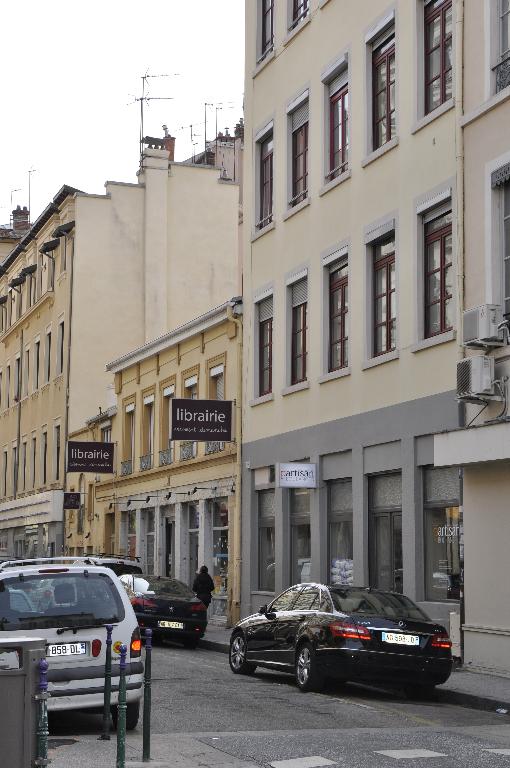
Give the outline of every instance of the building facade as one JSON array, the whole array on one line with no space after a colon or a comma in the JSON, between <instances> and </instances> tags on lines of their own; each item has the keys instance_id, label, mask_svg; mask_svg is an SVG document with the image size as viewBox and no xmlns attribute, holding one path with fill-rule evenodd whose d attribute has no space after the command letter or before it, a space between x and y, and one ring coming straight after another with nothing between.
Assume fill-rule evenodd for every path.
<instances>
[{"instance_id":1,"label":"building facade","mask_svg":"<svg viewBox=\"0 0 510 768\"><path fill-rule=\"evenodd\" d=\"M456 110L459 3L451 0L376 0L369 2L259 0L246 3L246 105L244 192L244 270L243 543L242 611L246 614L290 584L307 580L368 585L405 592L438 620L458 626L461 568L459 535L449 547L437 532L452 519L460 521L460 481L457 467L434 468L433 434L458 424L455 383L460 304L457 287L457 214ZM317 488L280 488L278 466L289 461L316 465Z\"/></svg>"},{"instance_id":2,"label":"building facade","mask_svg":"<svg viewBox=\"0 0 510 768\"><path fill-rule=\"evenodd\" d=\"M465 279L464 349L459 376L459 394L464 402L466 428L435 436L435 463L438 467L455 463L464 469L463 497L465 576L464 659L467 664L510 673L510 599L507 587L506 556L510 530L508 499L510 488L510 428L507 412L509 366L508 335L510 268L510 136L506 128L510 120L510 4L505 0L465 0L465 51L477 50L477 56L466 58L464 65L463 126L465 193L464 219L465 245L464 271ZM475 382L476 367L482 362L488 367L487 383L481 387ZM483 317L494 316L489 330L483 328Z\"/></svg>"},{"instance_id":3,"label":"building facade","mask_svg":"<svg viewBox=\"0 0 510 768\"><path fill-rule=\"evenodd\" d=\"M73 434L72 439L114 441L116 448L115 476L90 484L83 476L70 488L85 494L82 510L68 513L66 528L66 552L78 555L96 552L112 553L139 558L145 573L178 578L191 586L200 565L206 564L215 583L210 618L217 622L235 621L239 614L240 588L240 511L239 466L242 332L240 299L234 299L110 363L107 369L115 380L116 407L89 420L86 429ZM235 439L230 443L172 441L172 402L174 398L233 401Z\"/></svg>"}]
</instances>

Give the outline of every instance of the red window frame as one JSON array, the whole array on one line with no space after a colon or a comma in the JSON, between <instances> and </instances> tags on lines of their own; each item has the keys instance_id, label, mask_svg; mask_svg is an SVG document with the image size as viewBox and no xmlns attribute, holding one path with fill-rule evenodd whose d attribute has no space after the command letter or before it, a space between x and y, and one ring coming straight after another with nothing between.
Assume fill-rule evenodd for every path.
<instances>
[{"instance_id":1,"label":"red window frame","mask_svg":"<svg viewBox=\"0 0 510 768\"><path fill-rule=\"evenodd\" d=\"M330 144L329 149L330 159L329 163L330 169L327 175L327 179L333 179L347 170L348 164L348 159L349 141L348 136L349 126L348 103L349 95L348 86L345 86L336 93L330 96ZM342 116L340 121L337 120L339 112ZM335 141L335 133L337 136L337 141Z\"/></svg>"},{"instance_id":2,"label":"red window frame","mask_svg":"<svg viewBox=\"0 0 510 768\"><path fill-rule=\"evenodd\" d=\"M296 26L308 13L309 9L309 0L293 0L293 7L292 28Z\"/></svg>"},{"instance_id":3,"label":"red window frame","mask_svg":"<svg viewBox=\"0 0 510 768\"><path fill-rule=\"evenodd\" d=\"M395 44L394 36L392 36L374 50L372 58L373 98L372 106L373 118L373 150L377 149L382 146L393 138L392 123L392 116L394 116L396 111L395 102L395 75L393 80L390 80L391 63L395 74ZM377 91L377 73L384 68L386 72L385 85ZM384 103L384 113L378 115L378 97L385 94ZM378 126L383 123L386 125L386 132L384 140L378 136ZM393 107L391 105L391 97L393 91Z\"/></svg>"},{"instance_id":4,"label":"red window frame","mask_svg":"<svg viewBox=\"0 0 510 768\"><path fill-rule=\"evenodd\" d=\"M348 338L347 327L348 305L348 280L347 263L339 265L336 270L330 273L329 280L329 336L330 340L329 349L329 370L330 372L347 367L348 363L348 352L347 348ZM334 330L334 323L338 317L340 321L339 328L339 335L335 339ZM340 362L339 365L334 365L334 351L339 347L340 353L338 357ZM338 311L335 311L335 305L334 296L339 291L340 298Z\"/></svg>"},{"instance_id":5,"label":"red window frame","mask_svg":"<svg viewBox=\"0 0 510 768\"><path fill-rule=\"evenodd\" d=\"M273 317L259 323L259 396L263 396L272 392L272 346L273 324ZM268 382L267 387L263 385L266 371L268 375ZM265 353L267 349L267 366L265 363Z\"/></svg>"},{"instance_id":6,"label":"red window frame","mask_svg":"<svg viewBox=\"0 0 510 768\"><path fill-rule=\"evenodd\" d=\"M292 193L291 206L294 206L307 197L308 162L308 121L303 124L292 133Z\"/></svg>"},{"instance_id":7,"label":"red window frame","mask_svg":"<svg viewBox=\"0 0 510 768\"><path fill-rule=\"evenodd\" d=\"M273 12L274 4L274 0L262 0L261 9L261 21L262 25L261 46L261 54L260 59L264 58L267 53L272 49L274 38L274 16Z\"/></svg>"},{"instance_id":8,"label":"red window frame","mask_svg":"<svg viewBox=\"0 0 510 768\"><path fill-rule=\"evenodd\" d=\"M448 44L451 44L453 31L453 19L452 22L452 31L446 36L446 15L449 10L453 13L452 0L444 0L440 5L434 3L425 11L424 26L424 74L425 96L425 114L428 114L453 96L453 92L448 96L446 92L447 74L453 70L453 66L446 67L446 51ZM429 47L428 42L430 24L434 22L438 18L440 18L440 32L439 41L437 45ZM428 66L438 48L440 51L440 70L438 74L430 78L428 76ZM440 99L438 104L432 104L431 96L433 83L439 80L440 86Z\"/></svg>"},{"instance_id":9,"label":"red window frame","mask_svg":"<svg viewBox=\"0 0 510 768\"><path fill-rule=\"evenodd\" d=\"M374 337L373 342L374 356L378 356L392 351L396 348L394 343L392 343L392 331L396 325L396 314L391 312L391 307L396 311L395 292L395 281L391 279L395 269L395 249L384 256L378 256L379 249L383 246L379 245L374 247L373 278L373 319ZM378 300L385 300L385 304L386 308L381 321L377 322L377 308ZM377 291L377 279L378 273L384 271L385 275L385 287L379 294ZM379 349L377 331L381 327L386 327L386 341ZM384 244L392 242L394 247L394 240L391 240Z\"/></svg>"},{"instance_id":10,"label":"red window frame","mask_svg":"<svg viewBox=\"0 0 510 768\"><path fill-rule=\"evenodd\" d=\"M292 339L291 362L291 385L306 381L307 372L306 368L307 356L307 302L304 302L292 308ZM297 352L300 347L302 352ZM301 339L301 344L298 343Z\"/></svg>"},{"instance_id":11,"label":"red window frame","mask_svg":"<svg viewBox=\"0 0 510 768\"><path fill-rule=\"evenodd\" d=\"M446 313L447 304L452 300L452 293L448 293L446 289L446 275L448 268L452 268L453 260L451 254L449 262L446 259L446 242L447 238L452 236L452 224L450 222L440 229L432 232L427 232L427 225L425 225L425 257L424 262L425 296L424 306L425 312L425 338L430 338L446 332L452 329L452 325L447 324ZM438 241L440 242L440 262L438 268L428 270L428 252L429 246ZM438 331L430 331L430 308L437 305L440 307L440 326ZM429 278L435 274L439 276L440 290L438 299L431 300L429 288Z\"/></svg>"},{"instance_id":12,"label":"red window frame","mask_svg":"<svg viewBox=\"0 0 510 768\"><path fill-rule=\"evenodd\" d=\"M260 219L257 226L260 229L272 222L273 206L273 138L272 135L260 143Z\"/></svg>"}]
</instances>

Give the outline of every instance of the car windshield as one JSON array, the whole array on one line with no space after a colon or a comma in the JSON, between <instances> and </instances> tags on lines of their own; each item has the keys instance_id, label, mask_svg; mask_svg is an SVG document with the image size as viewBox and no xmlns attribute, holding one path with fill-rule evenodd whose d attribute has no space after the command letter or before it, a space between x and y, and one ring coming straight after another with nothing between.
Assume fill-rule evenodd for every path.
<instances>
[{"instance_id":1,"label":"car windshield","mask_svg":"<svg viewBox=\"0 0 510 768\"><path fill-rule=\"evenodd\" d=\"M398 594L381 592L373 590L350 588L351 589L331 588L330 592L335 609L343 613L360 615L381 616L393 619L405 619L428 620L428 616L406 596Z\"/></svg>"},{"instance_id":2,"label":"car windshield","mask_svg":"<svg viewBox=\"0 0 510 768\"><path fill-rule=\"evenodd\" d=\"M56 627L78 627L93 626L123 621L125 614L124 607L118 591L111 579L105 574L81 572L77 573L56 573L51 573L29 575L24 573L0 580L0 631L26 630Z\"/></svg>"},{"instance_id":3,"label":"car windshield","mask_svg":"<svg viewBox=\"0 0 510 768\"><path fill-rule=\"evenodd\" d=\"M134 578L122 580L136 592L145 593L152 592L161 597L174 597L190 599L195 598L195 594L182 582L178 580L170 578L149 576L143 576L137 577L135 574Z\"/></svg>"}]
</instances>

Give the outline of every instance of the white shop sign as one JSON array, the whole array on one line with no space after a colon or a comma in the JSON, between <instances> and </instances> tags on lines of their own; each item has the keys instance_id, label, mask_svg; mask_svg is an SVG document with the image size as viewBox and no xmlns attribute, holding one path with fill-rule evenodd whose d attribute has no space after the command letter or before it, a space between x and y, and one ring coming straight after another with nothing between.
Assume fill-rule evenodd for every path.
<instances>
[{"instance_id":1,"label":"white shop sign","mask_svg":"<svg viewBox=\"0 0 510 768\"><path fill-rule=\"evenodd\" d=\"M317 488L316 475L316 464L286 463L282 463L278 465L277 483L279 487L298 488Z\"/></svg>"}]
</instances>

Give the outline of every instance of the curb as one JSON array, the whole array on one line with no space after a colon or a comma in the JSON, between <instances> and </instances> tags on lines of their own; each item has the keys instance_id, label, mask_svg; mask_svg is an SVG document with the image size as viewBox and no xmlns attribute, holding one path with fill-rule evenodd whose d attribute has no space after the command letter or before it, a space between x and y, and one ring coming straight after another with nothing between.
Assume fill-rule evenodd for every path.
<instances>
[{"instance_id":1,"label":"curb","mask_svg":"<svg viewBox=\"0 0 510 768\"><path fill-rule=\"evenodd\" d=\"M504 701L481 695L468 693L457 690L439 689L439 687L436 691L437 700L442 702L475 709L483 711L489 711L494 712L498 709L506 709L510 714L510 701Z\"/></svg>"},{"instance_id":2,"label":"curb","mask_svg":"<svg viewBox=\"0 0 510 768\"><path fill-rule=\"evenodd\" d=\"M198 647L223 653L228 654L229 652L229 645L226 643L218 641L205 639L200 639Z\"/></svg>"}]
</instances>

